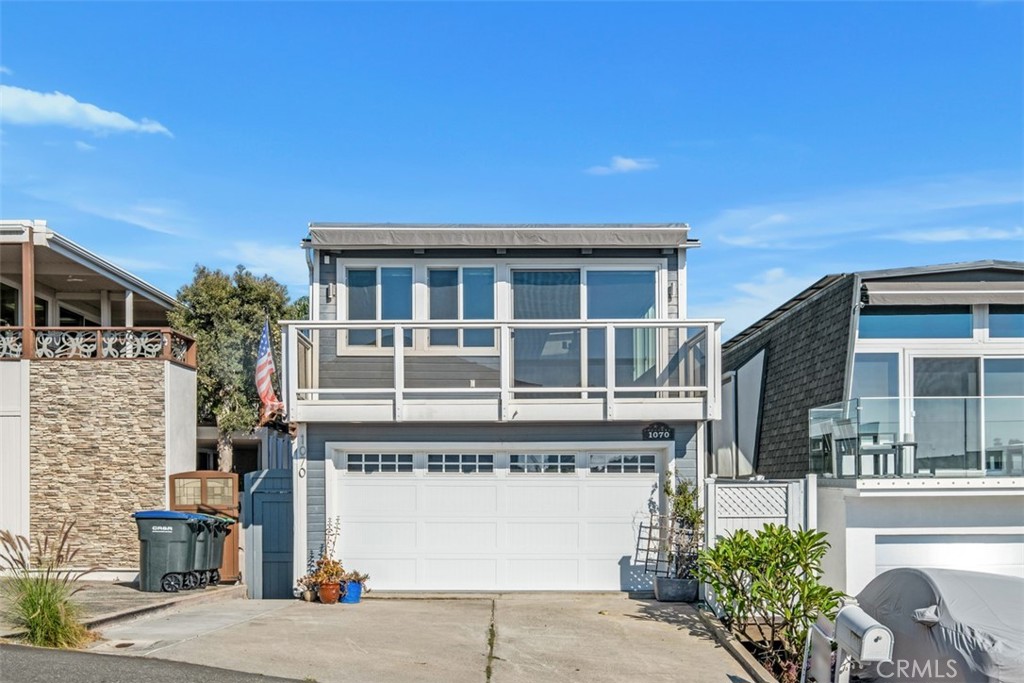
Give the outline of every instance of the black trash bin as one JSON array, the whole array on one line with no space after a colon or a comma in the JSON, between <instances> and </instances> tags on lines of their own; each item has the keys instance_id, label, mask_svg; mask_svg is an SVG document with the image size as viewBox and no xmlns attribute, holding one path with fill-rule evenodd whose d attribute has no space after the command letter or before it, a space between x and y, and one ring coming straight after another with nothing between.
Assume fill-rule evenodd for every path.
<instances>
[{"instance_id":1,"label":"black trash bin","mask_svg":"<svg viewBox=\"0 0 1024 683\"><path fill-rule=\"evenodd\" d=\"M225 540L230 531L231 526L236 522L232 518L219 517L212 517L215 527L211 539L210 566L210 575L209 584L214 585L219 584L221 579L220 569L223 563L225 544Z\"/></svg>"},{"instance_id":2,"label":"black trash bin","mask_svg":"<svg viewBox=\"0 0 1024 683\"><path fill-rule=\"evenodd\" d=\"M204 588L210 583L212 558L214 545L213 538L217 525L216 518L198 513L185 513L195 524L196 533L195 538L195 549L191 571L184 577L186 589Z\"/></svg>"},{"instance_id":3,"label":"black trash bin","mask_svg":"<svg viewBox=\"0 0 1024 683\"><path fill-rule=\"evenodd\" d=\"M185 513L163 510L137 511L133 516L137 524L140 549L139 588L147 592L176 592L186 586L186 578L192 570L194 562L196 521Z\"/></svg>"}]
</instances>

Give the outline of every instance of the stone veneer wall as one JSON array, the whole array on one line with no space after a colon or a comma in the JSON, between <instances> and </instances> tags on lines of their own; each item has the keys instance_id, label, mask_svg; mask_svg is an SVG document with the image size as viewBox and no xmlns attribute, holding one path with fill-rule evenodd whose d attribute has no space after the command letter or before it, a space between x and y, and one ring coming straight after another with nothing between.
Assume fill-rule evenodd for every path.
<instances>
[{"instance_id":1,"label":"stone veneer wall","mask_svg":"<svg viewBox=\"0 0 1024 683\"><path fill-rule=\"evenodd\" d=\"M30 362L30 530L33 540L56 530L64 519L77 519L76 538L82 549L75 563L79 566L100 566L111 569L138 568L138 544L136 526L130 514L137 510L165 507L165 383L164 360L45 360Z\"/></svg>"}]
</instances>

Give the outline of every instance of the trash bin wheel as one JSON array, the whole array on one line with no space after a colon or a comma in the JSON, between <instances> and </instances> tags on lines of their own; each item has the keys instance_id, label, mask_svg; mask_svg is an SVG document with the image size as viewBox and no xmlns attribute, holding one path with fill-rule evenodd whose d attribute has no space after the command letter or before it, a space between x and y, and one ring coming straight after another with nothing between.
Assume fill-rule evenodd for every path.
<instances>
[{"instance_id":1,"label":"trash bin wheel","mask_svg":"<svg viewBox=\"0 0 1024 683\"><path fill-rule=\"evenodd\" d=\"M199 588L205 588L209 585L210 581L210 571L200 571L199 574Z\"/></svg>"},{"instance_id":2,"label":"trash bin wheel","mask_svg":"<svg viewBox=\"0 0 1024 683\"><path fill-rule=\"evenodd\" d=\"M189 572L184 575L184 588L187 590L191 590L196 588L199 584L199 575L195 572Z\"/></svg>"},{"instance_id":3,"label":"trash bin wheel","mask_svg":"<svg viewBox=\"0 0 1024 683\"><path fill-rule=\"evenodd\" d=\"M183 582L181 574L170 573L165 575L162 579L161 584L161 589L165 592L169 592L173 593L177 592L182 588Z\"/></svg>"},{"instance_id":4,"label":"trash bin wheel","mask_svg":"<svg viewBox=\"0 0 1024 683\"><path fill-rule=\"evenodd\" d=\"M221 576L219 570L214 569L211 574L210 583L213 585L219 585L221 580Z\"/></svg>"}]
</instances>

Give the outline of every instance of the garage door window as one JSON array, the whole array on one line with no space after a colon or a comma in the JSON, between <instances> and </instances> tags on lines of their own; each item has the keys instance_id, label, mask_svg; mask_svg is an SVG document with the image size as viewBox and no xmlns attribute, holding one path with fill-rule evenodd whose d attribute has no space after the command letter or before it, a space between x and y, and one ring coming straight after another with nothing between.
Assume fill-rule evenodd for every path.
<instances>
[{"instance_id":1,"label":"garage door window","mask_svg":"<svg viewBox=\"0 0 1024 683\"><path fill-rule=\"evenodd\" d=\"M482 473L490 473L494 471L494 454L428 454L428 473L461 473L465 474Z\"/></svg>"},{"instance_id":2,"label":"garage door window","mask_svg":"<svg viewBox=\"0 0 1024 683\"><path fill-rule=\"evenodd\" d=\"M389 473L405 473L413 471L413 456L409 454L347 454L347 471L355 473L374 473L378 472Z\"/></svg>"},{"instance_id":3,"label":"garage door window","mask_svg":"<svg viewBox=\"0 0 1024 683\"><path fill-rule=\"evenodd\" d=\"M576 471L576 454L510 454L509 469L511 473L528 473L561 474L572 473Z\"/></svg>"},{"instance_id":4,"label":"garage door window","mask_svg":"<svg viewBox=\"0 0 1024 683\"><path fill-rule=\"evenodd\" d=\"M639 473L656 473L656 456L652 454L592 454L590 458L590 469L591 473L606 474Z\"/></svg>"}]
</instances>

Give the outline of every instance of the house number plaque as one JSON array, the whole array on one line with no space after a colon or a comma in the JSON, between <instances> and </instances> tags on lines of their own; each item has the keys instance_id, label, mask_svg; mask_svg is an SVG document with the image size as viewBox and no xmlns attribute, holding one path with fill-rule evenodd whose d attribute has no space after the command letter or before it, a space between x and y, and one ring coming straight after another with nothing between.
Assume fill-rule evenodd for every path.
<instances>
[{"instance_id":1,"label":"house number plaque","mask_svg":"<svg viewBox=\"0 0 1024 683\"><path fill-rule=\"evenodd\" d=\"M674 440L674 429L663 423L653 423L643 428L642 435L643 440Z\"/></svg>"}]
</instances>

